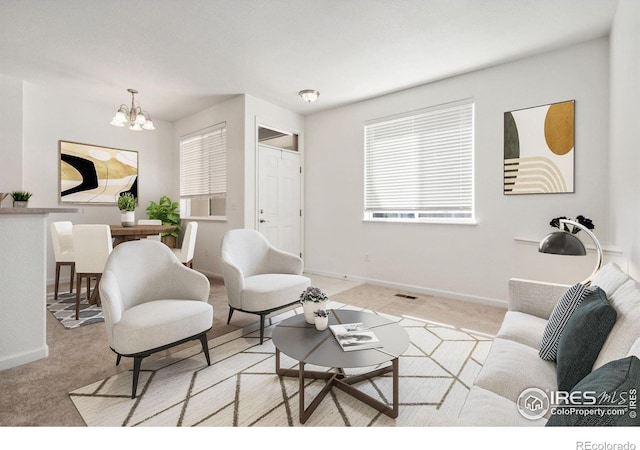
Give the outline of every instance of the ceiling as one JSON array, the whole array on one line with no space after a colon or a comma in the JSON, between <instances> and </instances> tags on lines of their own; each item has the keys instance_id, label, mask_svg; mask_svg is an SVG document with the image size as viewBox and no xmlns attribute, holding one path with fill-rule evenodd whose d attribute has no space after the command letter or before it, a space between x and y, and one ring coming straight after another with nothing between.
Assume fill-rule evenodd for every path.
<instances>
[{"instance_id":1,"label":"ceiling","mask_svg":"<svg viewBox=\"0 0 640 450\"><path fill-rule=\"evenodd\" d=\"M0 73L45 86L90 101L113 106L114 112L121 103L131 102L126 88L138 89L137 102L156 119L175 121L238 94L249 94L304 115L438 80L571 44L608 35L618 0L125 0L0 0ZM297 95L301 89L317 89L321 95L315 103L307 104Z\"/></svg>"}]
</instances>

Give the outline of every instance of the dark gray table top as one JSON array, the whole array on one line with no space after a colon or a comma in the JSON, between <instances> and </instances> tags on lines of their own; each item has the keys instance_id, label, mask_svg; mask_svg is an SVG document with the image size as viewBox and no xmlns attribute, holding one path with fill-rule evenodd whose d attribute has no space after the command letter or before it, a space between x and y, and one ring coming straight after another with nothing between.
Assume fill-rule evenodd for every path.
<instances>
[{"instance_id":1,"label":"dark gray table top","mask_svg":"<svg viewBox=\"0 0 640 450\"><path fill-rule=\"evenodd\" d=\"M283 321L275 328L272 335L273 343L281 352L295 360L324 367L347 368L367 367L383 363L398 357L407 349L410 341L407 332L399 325L383 317L370 313L359 311L339 309L330 311L329 324L361 322L373 331L384 346L379 348L350 351L343 351L328 327L325 331L317 331L315 326L307 323L302 313Z\"/></svg>"}]
</instances>

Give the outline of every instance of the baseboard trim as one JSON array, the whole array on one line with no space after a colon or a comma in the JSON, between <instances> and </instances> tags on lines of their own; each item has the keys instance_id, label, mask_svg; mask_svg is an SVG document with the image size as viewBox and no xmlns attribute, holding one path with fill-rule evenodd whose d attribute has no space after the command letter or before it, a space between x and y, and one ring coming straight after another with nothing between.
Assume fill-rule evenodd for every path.
<instances>
[{"instance_id":1,"label":"baseboard trim","mask_svg":"<svg viewBox=\"0 0 640 450\"><path fill-rule=\"evenodd\" d=\"M47 344L37 349L12 355L4 358L0 359L0 371L16 367L39 360L48 357L49 353L49 348Z\"/></svg>"},{"instance_id":2,"label":"baseboard trim","mask_svg":"<svg viewBox=\"0 0 640 450\"><path fill-rule=\"evenodd\" d=\"M454 292L398 283L389 281L341 274L306 268L304 272L312 275L316 275L373 285L412 292L420 294L439 297L472 303L498 307L506 309L508 305L508 301Z\"/></svg>"}]
</instances>

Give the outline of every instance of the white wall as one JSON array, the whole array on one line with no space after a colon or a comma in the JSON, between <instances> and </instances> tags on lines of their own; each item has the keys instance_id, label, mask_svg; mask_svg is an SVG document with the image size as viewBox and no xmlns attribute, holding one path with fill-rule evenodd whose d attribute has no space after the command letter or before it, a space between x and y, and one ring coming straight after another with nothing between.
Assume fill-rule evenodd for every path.
<instances>
[{"instance_id":1,"label":"white wall","mask_svg":"<svg viewBox=\"0 0 640 450\"><path fill-rule=\"evenodd\" d=\"M180 137L209 126L222 122L227 123L227 221L219 221L196 219L199 223L194 260L194 268L210 276L220 277L222 273L219 262L221 241L225 232L232 228L256 228L256 141L257 123L283 130L297 132L302 135L305 119L296 114L249 95L239 95L224 102L176 122L174 126L174 146L179 157L179 143ZM192 220L186 217L184 221Z\"/></svg>"},{"instance_id":2,"label":"white wall","mask_svg":"<svg viewBox=\"0 0 640 450\"><path fill-rule=\"evenodd\" d=\"M197 220L199 222L193 266L198 270L208 275L215 276L222 273L219 264L219 248L222 237L227 230L233 228L242 228L244 223L243 213L244 209L244 126L245 100L241 94L226 101L174 123L173 149L175 149L176 185L179 186L179 142L181 137L202 129L226 121L227 131L227 221ZM183 224L192 219L183 218Z\"/></svg>"},{"instance_id":3,"label":"white wall","mask_svg":"<svg viewBox=\"0 0 640 450\"><path fill-rule=\"evenodd\" d=\"M629 0L620 0L611 35L611 94L610 143L611 163L610 167L611 199L611 224L613 241L617 243L630 258L630 273L638 279L640 275L640 176L640 136L638 129L640 123L637 108L640 101L640 2Z\"/></svg>"},{"instance_id":4,"label":"white wall","mask_svg":"<svg viewBox=\"0 0 640 450\"><path fill-rule=\"evenodd\" d=\"M608 87L609 45L607 38L590 42L335 109L306 117L306 268L313 272L331 274L456 298L499 304L507 298L507 279L514 276L529 277L530 273L516 259L518 254L516 237L540 239L550 230L547 223L554 217L584 215L594 220L597 235L603 243L608 243ZM477 225L400 224L363 222L363 123L368 120L470 97L474 98L476 106L475 151L475 198ZM503 196L503 113L508 111L572 99L576 99L576 151L575 166L576 192L572 194ZM563 269L550 261L547 272L550 278Z\"/></svg>"},{"instance_id":5,"label":"white wall","mask_svg":"<svg viewBox=\"0 0 640 450\"><path fill-rule=\"evenodd\" d=\"M157 201L163 195L175 196L177 192L176 171L171 145L174 130L171 124L154 119L155 131L135 133L125 128L112 127L109 123L122 99L114 99L113 105L102 105L89 102L46 88L25 81L23 95L23 188L34 194L30 201L30 207L58 207L58 184L59 160L58 139L138 151L139 155L139 205L136 211L136 218L147 218L145 210L151 200ZM53 214L48 217L49 222L56 220L70 220L76 223L102 223L115 224L120 223L120 213L116 206L79 205L83 212L75 214ZM47 236L47 276L49 284L54 281L55 263L50 236ZM4 177L5 168L0 166L0 178Z\"/></svg>"},{"instance_id":6,"label":"white wall","mask_svg":"<svg viewBox=\"0 0 640 450\"><path fill-rule=\"evenodd\" d=\"M0 153L2 160L0 167L0 192L7 193L23 189L22 182L22 93L22 80L0 75L0 118ZM8 208L11 204L11 196L5 199L4 206Z\"/></svg>"}]
</instances>

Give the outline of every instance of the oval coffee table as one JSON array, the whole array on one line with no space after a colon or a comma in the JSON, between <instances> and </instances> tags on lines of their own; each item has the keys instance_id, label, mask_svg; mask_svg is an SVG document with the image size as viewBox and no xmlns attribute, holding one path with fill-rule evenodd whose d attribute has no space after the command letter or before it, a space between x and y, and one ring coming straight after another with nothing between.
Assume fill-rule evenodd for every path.
<instances>
[{"instance_id":1,"label":"oval coffee table","mask_svg":"<svg viewBox=\"0 0 640 450\"><path fill-rule=\"evenodd\" d=\"M410 340L406 331L399 325L383 317L370 313L359 311L338 309L330 310L329 325L361 322L374 333L381 342L382 347L349 351L343 351L329 328L323 331L317 331L313 325L307 323L302 313L278 323L273 332L272 339L276 349L276 373L280 376L299 377L299 421L304 424L333 386L337 388L392 418L398 417L398 403L399 357L408 348ZM351 385L392 371L393 383L393 398L391 407L359 390ZM327 380L326 384L306 409L305 407L305 378ZM345 368L356 368L377 366L390 361L392 364L361 374L348 376L344 371ZM280 351L299 362L299 369L286 369L280 367ZM305 364L336 368L338 372L304 371Z\"/></svg>"}]
</instances>

